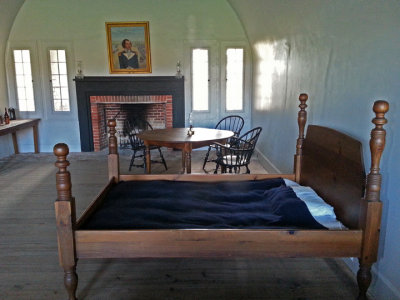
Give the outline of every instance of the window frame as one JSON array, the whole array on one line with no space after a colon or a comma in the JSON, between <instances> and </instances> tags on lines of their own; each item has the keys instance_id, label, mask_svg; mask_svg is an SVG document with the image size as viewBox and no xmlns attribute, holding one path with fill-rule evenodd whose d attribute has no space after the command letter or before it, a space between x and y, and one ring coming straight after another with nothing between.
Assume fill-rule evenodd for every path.
<instances>
[{"instance_id":1,"label":"window frame","mask_svg":"<svg viewBox=\"0 0 400 300\"><path fill-rule=\"evenodd\" d=\"M71 107L71 93L70 74L68 61L69 57L68 50L64 47L49 47L46 49L49 81L49 91L51 103L51 112L55 114L61 114L70 113L72 108ZM53 50L64 50L65 52L66 65L68 88L68 92L69 110L67 111L56 111L55 109L53 88L52 77L51 65L50 52Z\"/></svg>"},{"instance_id":2,"label":"window frame","mask_svg":"<svg viewBox=\"0 0 400 300\"><path fill-rule=\"evenodd\" d=\"M232 115L230 114L246 115L250 113L251 109L251 75L252 69L251 62L251 58L248 46L245 42L237 41L225 41L221 43L221 55L222 59L221 70L221 88L220 92L221 100L221 110L222 116ZM242 106L242 110L227 110L226 96L227 80L227 58L226 51L230 48L239 48L243 49L243 75Z\"/></svg>"},{"instance_id":3,"label":"window frame","mask_svg":"<svg viewBox=\"0 0 400 300\"><path fill-rule=\"evenodd\" d=\"M8 85L8 96L9 100L8 107L14 107L17 112L17 117L21 119L34 118L41 118L43 111L43 104L40 100L42 95L40 85L40 76L38 58L37 53L38 53L36 44L33 42L19 42L19 43L8 44L6 55L6 73ZM21 111L19 106L17 86L15 65L14 60L14 50L30 50L30 56L31 64L32 82L34 99L35 111Z\"/></svg>"},{"instance_id":4,"label":"window frame","mask_svg":"<svg viewBox=\"0 0 400 300\"><path fill-rule=\"evenodd\" d=\"M245 47L241 46L225 46L227 47L223 47L224 51L224 65L220 67L222 67L223 68L222 73L223 75L221 79L225 82L222 86L221 93L223 93L223 105L224 103L223 110L227 113L240 113L245 111L245 84L246 62L246 52ZM242 83L242 108L240 109L233 110L229 110L227 107L227 84L228 78L227 73L228 59L227 50L230 49L241 49L243 50L243 54Z\"/></svg>"},{"instance_id":5,"label":"window frame","mask_svg":"<svg viewBox=\"0 0 400 300\"><path fill-rule=\"evenodd\" d=\"M191 89L191 111L197 113L210 113L211 111L211 85L210 87L211 78L210 80L211 74L210 61L211 59L210 54L211 50L210 47L204 47L198 46L200 47L191 47L190 50L190 61ZM194 85L193 74L194 69L193 68L193 50L195 50L196 49L207 50L208 52L208 67L207 65L208 71L208 90L207 109L205 110L196 110L192 107L194 107L194 97L193 93L194 89L193 90Z\"/></svg>"},{"instance_id":6,"label":"window frame","mask_svg":"<svg viewBox=\"0 0 400 300\"><path fill-rule=\"evenodd\" d=\"M78 120L78 116L75 84L74 80L77 68L75 61L75 57L73 43L68 41L58 41L54 42L46 41L39 41L40 57L40 64L43 71L42 79L42 88L44 92L43 98L44 112L45 118L51 120ZM51 77L50 50L66 50L66 61L68 85L70 111L55 111L54 106L52 88Z\"/></svg>"},{"instance_id":7,"label":"window frame","mask_svg":"<svg viewBox=\"0 0 400 300\"><path fill-rule=\"evenodd\" d=\"M208 40L185 40L183 44L184 51L183 60L179 59L183 63L182 68L185 79L189 84L185 84L185 123L187 126L189 113L193 112L194 126L207 127L215 127L216 121L233 114L241 116L246 119L245 129L250 129L251 119L251 111L252 105L251 101L252 87L252 67L251 63L252 59L249 42L245 40L228 40L224 41ZM234 111L226 111L225 89L226 81L226 61L225 56L226 48L243 48L244 50L243 103L243 109ZM210 81L209 88L209 110L207 111L192 111L192 72L191 68L192 52L193 48L209 48L209 77Z\"/></svg>"},{"instance_id":8,"label":"window frame","mask_svg":"<svg viewBox=\"0 0 400 300\"><path fill-rule=\"evenodd\" d=\"M12 61L14 69L14 74L16 94L16 102L18 103L18 107L21 112L28 113L32 113L36 112L36 100L34 92L33 80L32 59L31 50L27 49L13 49L12 52ZM18 81L17 76L22 74L18 74L17 75L16 65L21 62L17 62L16 61L15 57L16 51L20 51L22 56L22 52L24 51L28 51L29 55L29 60L30 74L25 74L24 70L22 75L26 80L25 75L29 75L31 76L32 92L33 99L31 99L33 103L33 110L26 110L22 111L21 108L21 100L25 101L29 100L25 97L25 99L20 99L19 90L20 86L18 85ZM27 85L25 84L21 87L24 88L26 92L27 90ZM23 57L21 63L23 64L28 62L23 60ZM27 102L25 106L28 107L30 102ZM22 69L25 69L24 65Z\"/></svg>"},{"instance_id":9,"label":"window frame","mask_svg":"<svg viewBox=\"0 0 400 300\"><path fill-rule=\"evenodd\" d=\"M188 118L190 113L193 112L194 126L205 127L215 126L215 120L218 115L219 117L220 109L219 101L220 91L220 43L215 40L206 40L191 39L183 41L183 47L184 51L183 55L183 59L178 59L183 62L182 68L185 81L189 84L185 84L185 124L189 127ZM193 48L208 48L209 52L209 111L192 111L192 65L191 67L192 51Z\"/></svg>"}]
</instances>

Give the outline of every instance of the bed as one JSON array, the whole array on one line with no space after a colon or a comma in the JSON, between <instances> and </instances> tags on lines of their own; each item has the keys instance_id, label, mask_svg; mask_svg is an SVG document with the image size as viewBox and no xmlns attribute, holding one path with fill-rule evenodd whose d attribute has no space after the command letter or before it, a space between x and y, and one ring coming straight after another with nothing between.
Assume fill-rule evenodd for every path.
<instances>
[{"instance_id":1,"label":"bed","mask_svg":"<svg viewBox=\"0 0 400 300\"><path fill-rule=\"evenodd\" d=\"M76 266L78 259L109 258L233 257L358 257L359 269L357 276L359 291L358 299L367 299L367 293L371 280L371 266L377 259L380 224L382 205L380 199L381 177L379 166L385 143L385 115L390 105L384 100L375 101L373 108L376 116L372 121L375 126L372 130L370 139L371 165L369 175L365 175L360 142L340 132L321 126L309 125L305 136L307 94L301 94L298 116L299 131L294 158L294 172L289 174L176 174L126 175L120 174L115 125L115 120L109 120L109 150L108 159L109 181L80 217L76 219L75 200L72 195L70 174L68 170L68 145L61 143L54 146L58 171L56 175L57 198L55 208L60 266L64 269L64 281L69 299L75 299L78 281ZM298 186L311 187L331 208L340 224L330 228L324 223L311 224L309 217L304 224L291 223L291 211L286 218L290 223L277 222L275 214L264 223L257 218L261 202L252 202L255 198L275 193L275 189L283 189L293 198L293 192ZM233 185L237 187L232 192L240 197L228 196L244 206L237 207L227 200L212 200L206 192L231 190ZM284 205L280 197L270 206L285 211L292 205L291 200ZM167 194L173 194L177 191L191 191L181 199L165 200ZM200 206L206 207L201 218L197 212ZM121 217L121 213L133 210L135 214ZM239 220L229 220L226 215L238 215ZM126 208L126 201L134 203L134 207ZM264 191L260 191L265 185L270 186ZM171 210L175 202L180 204ZM168 210L159 213L161 207Z\"/></svg>"}]
</instances>

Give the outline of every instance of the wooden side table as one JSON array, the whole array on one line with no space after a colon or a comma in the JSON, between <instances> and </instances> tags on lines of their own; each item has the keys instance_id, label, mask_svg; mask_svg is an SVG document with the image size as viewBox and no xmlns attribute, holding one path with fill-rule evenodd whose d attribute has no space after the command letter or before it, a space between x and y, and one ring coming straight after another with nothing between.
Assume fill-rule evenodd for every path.
<instances>
[{"instance_id":1,"label":"wooden side table","mask_svg":"<svg viewBox=\"0 0 400 300\"><path fill-rule=\"evenodd\" d=\"M10 132L12 135L14 149L14 153L19 155L19 150L17 140L16 132L19 130L24 129L30 127L32 127L33 131L34 147L34 151L35 153L39 153L38 141L38 123L41 119L23 119L19 120L11 120L9 124L0 126L0 136L9 134Z\"/></svg>"}]
</instances>

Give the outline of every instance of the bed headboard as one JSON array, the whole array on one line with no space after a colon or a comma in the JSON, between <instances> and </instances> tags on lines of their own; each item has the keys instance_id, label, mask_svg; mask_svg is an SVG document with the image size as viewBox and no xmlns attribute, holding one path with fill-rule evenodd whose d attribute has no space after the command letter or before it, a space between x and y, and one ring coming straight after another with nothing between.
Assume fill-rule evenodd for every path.
<instances>
[{"instance_id":1,"label":"bed headboard","mask_svg":"<svg viewBox=\"0 0 400 300\"><path fill-rule=\"evenodd\" d=\"M303 185L310 186L326 201L335 207L335 213L344 225L352 229L359 228L360 212L361 199L365 190L365 182L366 178L362 155L362 146L360 142L338 131L322 126L309 125L307 131L306 137L303 142L300 182Z\"/></svg>"}]
</instances>

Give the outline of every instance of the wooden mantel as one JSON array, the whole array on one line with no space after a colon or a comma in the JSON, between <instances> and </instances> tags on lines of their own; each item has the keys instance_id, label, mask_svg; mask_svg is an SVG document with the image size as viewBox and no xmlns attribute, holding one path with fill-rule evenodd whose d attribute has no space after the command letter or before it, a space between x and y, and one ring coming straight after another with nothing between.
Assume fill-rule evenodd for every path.
<instances>
[{"instance_id":1,"label":"wooden mantel","mask_svg":"<svg viewBox=\"0 0 400 300\"><path fill-rule=\"evenodd\" d=\"M81 78L75 78L76 92L77 96L81 146L81 150L85 152L94 151L92 130L92 126L90 106L90 96L121 95L172 95L173 99L173 127L184 127L184 123L185 119L184 115L185 111L184 90L184 78L177 78L174 76L89 76Z\"/></svg>"}]
</instances>

